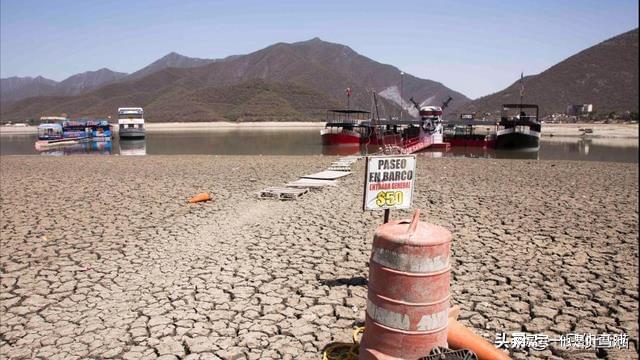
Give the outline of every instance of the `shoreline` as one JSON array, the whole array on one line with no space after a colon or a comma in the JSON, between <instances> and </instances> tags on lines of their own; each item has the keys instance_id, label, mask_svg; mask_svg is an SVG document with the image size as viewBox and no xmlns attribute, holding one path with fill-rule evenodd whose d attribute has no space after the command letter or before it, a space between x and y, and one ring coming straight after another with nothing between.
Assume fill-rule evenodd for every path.
<instances>
[{"instance_id":1,"label":"shoreline","mask_svg":"<svg viewBox=\"0 0 640 360\"><path fill-rule=\"evenodd\" d=\"M325 122L246 122L242 123L222 122L172 122L170 123L146 123L146 129L150 132L206 131L233 130L298 130L319 129L325 126ZM638 124L603 124L577 123L575 124L544 124L542 128L542 137L549 137L557 136L564 137L579 137L583 134L578 130L581 128L592 128L594 133L587 135L587 138L614 138L639 139L639 129ZM37 134L37 126L26 126L22 127L10 126L0 126L0 135L18 135ZM481 126L478 128L486 128L486 126Z\"/></svg>"},{"instance_id":2,"label":"shoreline","mask_svg":"<svg viewBox=\"0 0 640 360\"><path fill-rule=\"evenodd\" d=\"M223 122L168 122L166 123L145 123L145 127L147 131L161 131L165 132L184 131L209 131L237 129L253 129L266 130L283 129L288 130L321 128L325 126L325 122L245 122L241 123ZM13 135L24 134L33 134L37 133L37 126L28 126L20 127L4 125L0 127L0 135L9 134ZM110 124L113 126L117 124Z\"/></svg>"}]
</instances>

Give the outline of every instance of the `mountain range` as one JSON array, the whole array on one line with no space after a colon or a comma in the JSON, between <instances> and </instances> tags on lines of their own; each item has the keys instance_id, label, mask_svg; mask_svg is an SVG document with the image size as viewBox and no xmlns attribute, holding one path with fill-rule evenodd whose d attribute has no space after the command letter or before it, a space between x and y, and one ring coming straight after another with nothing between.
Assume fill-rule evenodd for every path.
<instances>
[{"instance_id":1,"label":"mountain range","mask_svg":"<svg viewBox=\"0 0 640 360\"><path fill-rule=\"evenodd\" d=\"M627 111L638 112L638 65L638 29L634 29L604 41L580 52L562 61L539 74L524 77L523 82L524 89L523 102L539 104L541 114L564 113L568 105L593 104L594 111L602 115L614 111L619 113ZM499 111L502 103L518 103L520 99L520 80L516 80L513 84L501 91L475 100L462 106L460 111L483 113Z\"/></svg>"},{"instance_id":2,"label":"mountain range","mask_svg":"<svg viewBox=\"0 0 640 360\"><path fill-rule=\"evenodd\" d=\"M450 96L454 99L447 110L448 116L471 111L482 113L498 111L502 103L519 101L519 81L499 92L472 101L464 95L437 82L401 73L398 68L369 59L346 46L315 38L304 42L275 44L249 54L231 56L221 59L203 59L187 57L173 52L131 74L119 73L106 69L78 74L59 82L42 77L1 79L1 121L23 121L29 118L66 113L72 116L102 117L115 116L116 108L126 106L143 106L146 120L154 122L183 121L298 121L323 120L326 109L347 107L345 88L351 88L350 108L372 110L372 91L379 93L378 106L383 116L397 116L401 105L410 116L418 115L408 101L411 96L421 104L439 105ZM593 103L597 111L638 111L638 28L605 41L568 58L539 74L524 77L525 101L540 104L542 113L563 112L569 104Z\"/></svg>"},{"instance_id":3,"label":"mountain range","mask_svg":"<svg viewBox=\"0 0 640 360\"><path fill-rule=\"evenodd\" d=\"M139 79L160 70L170 67L184 68L202 66L218 60L212 59L191 58L172 52L145 67L131 74L116 72L106 68L95 71L89 71L71 76L63 81L57 82L40 76L34 77L13 77L0 79L0 99L3 103L7 104L31 97L40 96L71 96L94 90L106 84L121 80Z\"/></svg>"},{"instance_id":4,"label":"mountain range","mask_svg":"<svg viewBox=\"0 0 640 360\"><path fill-rule=\"evenodd\" d=\"M89 71L71 76L63 81L58 82L39 76L34 78L28 77L13 77L0 79L0 98L2 103L7 104L31 97L38 96L71 96L95 89L103 85L125 78L128 74L117 72L104 68L96 71Z\"/></svg>"},{"instance_id":5,"label":"mountain range","mask_svg":"<svg viewBox=\"0 0 640 360\"><path fill-rule=\"evenodd\" d=\"M379 63L357 53L349 47L314 38L308 41L293 43L278 43L249 54L232 56L222 59L196 59L172 53L134 73L94 87L74 96L69 96L65 93L48 92L5 103L1 113L2 121L18 121L47 114L67 113L71 116L113 116L116 109L123 106L141 106L145 108L145 117L150 121L198 121L323 120L326 109L347 107L345 88L351 88L350 108L372 110L372 91L380 92L379 109L386 116L398 115L401 103L409 113L415 113L406 99L402 103L399 98L401 71L393 66ZM449 95L453 98L451 110L469 101L467 97L437 82L405 74L402 81L404 94L411 94L417 101L441 104Z\"/></svg>"}]
</instances>

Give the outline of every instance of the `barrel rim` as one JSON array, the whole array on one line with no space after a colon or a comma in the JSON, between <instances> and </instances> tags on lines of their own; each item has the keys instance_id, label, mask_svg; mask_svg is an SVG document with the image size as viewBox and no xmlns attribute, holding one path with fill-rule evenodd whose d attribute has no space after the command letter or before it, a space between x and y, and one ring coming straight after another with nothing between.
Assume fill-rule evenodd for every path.
<instances>
[{"instance_id":1,"label":"barrel rim","mask_svg":"<svg viewBox=\"0 0 640 360\"><path fill-rule=\"evenodd\" d=\"M421 247L425 247L438 246L443 244L452 243L453 237L452 233L444 227L436 224L427 223L422 221L418 223L418 227L414 233L400 233L397 238L383 236L381 231L388 228L402 224L410 224L410 219L403 219L401 220L394 220L382 225L378 226L374 233L374 237L373 241L375 245L376 240L383 239L395 243L399 243L404 246ZM429 241L424 243L416 243L415 240L419 227L435 230L444 234L443 240L433 241L429 237Z\"/></svg>"}]
</instances>

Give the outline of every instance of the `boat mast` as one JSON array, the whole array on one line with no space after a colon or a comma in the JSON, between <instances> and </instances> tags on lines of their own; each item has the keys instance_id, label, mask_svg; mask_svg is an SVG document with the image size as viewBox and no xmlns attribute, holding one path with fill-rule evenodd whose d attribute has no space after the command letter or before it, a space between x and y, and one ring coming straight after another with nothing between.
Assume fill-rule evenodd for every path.
<instances>
[{"instance_id":1,"label":"boat mast","mask_svg":"<svg viewBox=\"0 0 640 360\"><path fill-rule=\"evenodd\" d=\"M373 95L373 97L375 109L376 119L379 126L379 124L380 120L378 107L377 98L377 94L374 90Z\"/></svg>"},{"instance_id":2,"label":"boat mast","mask_svg":"<svg viewBox=\"0 0 640 360\"><path fill-rule=\"evenodd\" d=\"M400 76L400 113L399 120L402 121L403 113L403 82L404 72L401 71Z\"/></svg>"},{"instance_id":3,"label":"boat mast","mask_svg":"<svg viewBox=\"0 0 640 360\"><path fill-rule=\"evenodd\" d=\"M351 94L352 92L350 87L347 87L345 90L345 91L347 98L347 110L350 110L350 100ZM350 115L351 114L347 113L347 121L350 121Z\"/></svg>"},{"instance_id":4,"label":"boat mast","mask_svg":"<svg viewBox=\"0 0 640 360\"><path fill-rule=\"evenodd\" d=\"M520 96L519 111L518 115L520 115L521 112L522 114L522 103L524 92L523 73L524 72L521 72L520 85Z\"/></svg>"}]
</instances>

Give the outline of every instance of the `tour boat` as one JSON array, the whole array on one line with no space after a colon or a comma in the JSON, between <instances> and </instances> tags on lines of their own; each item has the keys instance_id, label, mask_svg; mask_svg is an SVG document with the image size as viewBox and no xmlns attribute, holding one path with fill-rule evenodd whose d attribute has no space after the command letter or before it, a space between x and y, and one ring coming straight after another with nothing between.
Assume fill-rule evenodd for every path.
<instances>
[{"instance_id":1,"label":"tour boat","mask_svg":"<svg viewBox=\"0 0 640 360\"><path fill-rule=\"evenodd\" d=\"M450 96L441 106L421 106L411 98L410 100L419 113L419 119L402 120L402 119L379 123L381 126L376 129L380 135L375 136L375 131L373 142L380 145L398 148L401 153L413 153L428 148L445 149L449 149L449 143L445 142L443 136L443 112L451 100Z\"/></svg>"},{"instance_id":2,"label":"tour boat","mask_svg":"<svg viewBox=\"0 0 640 360\"><path fill-rule=\"evenodd\" d=\"M538 121L539 109L538 105L532 104L505 104L502 106L501 117L496 135L495 147L499 149L538 149L541 130L541 123Z\"/></svg>"},{"instance_id":3,"label":"tour boat","mask_svg":"<svg viewBox=\"0 0 640 360\"><path fill-rule=\"evenodd\" d=\"M129 108L118 108L118 125L119 137L124 139L131 138L145 138L145 129L144 124L143 109L139 107L131 107Z\"/></svg>"},{"instance_id":4,"label":"tour boat","mask_svg":"<svg viewBox=\"0 0 640 360\"><path fill-rule=\"evenodd\" d=\"M109 124L107 120L96 120L92 121L87 121L87 126L90 130L90 135L93 140L98 141L111 141L112 135L111 129Z\"/></svg>"},{"instance_id":5,"label":"tour boat","mask_svg":"<svg viewBox=\"0 0 640 360\"><path fill-rule=\"evenodd\" d=\"M38 126L38 140L42 140L45 141L63 139L63 131L62 126L58 123L45 123Z\"/></svg>"},{"instance_id":6,"label":"tour boat","mask_svg":"<svg viewBox=\"0 0 640 360\"><path fill-rule=\"evenodd\" d=\"M321 130L322 144L327 145L336 145L345 144L369 146L377 146L384 150L390 147L404 153L412 153L430 147L448 148L449 144L443 141L443 130L442 121L443 109L447 107L451 97L440 106L421 106L411 99L414 105L418 109L420 118L407 120L395 118L388 119L370 118L370 112L359 110L328 110L327 115L327 122L325 128ZM377 96L373 92L373 101L377 110Z\"/></svg>"},{"instance_id":7,"label":"tour boat","mask_svg":"<svg viewBox=\"0 0 640 360\"><path fill-rule=\"evenodd\" d=\"M62 125L64 138L71 139L87 138L91 136L91 130L87 124L87 120L83 119L76 120L69 120L62 122Z\"/></svg>"},{"instance_id":8,"label":"tour boat","mask_svg":"<svg viewBox=\"0 0 640 360\"><path fill-rule=\"evenodd\" d=\"M328 110L325 128L321 129L320 133L323 145L359 145L364 142L364 138L368 132L368 128L369 112L360 110L339 109L341 110Z\"/></svg>"},{"instance_id":9,"label":"tour boat","mask_svg":"<svg viewBox=\"0 0 640 360\"><path fill-rule=\"evenodd\" d=\"M44 116L40 118L40 124L38 127L38 140L57 140L63 138L63 129L61 123L69 119L65 117L53 116Z\"/></svg>"},{"instance_id":10,"label":"tour boat","mask_svg":"<svg viewBox=\"0 0 640 360\"><path fill-rule=\"evenodd\" d=\"M495 147L495 133L496 121L489 121L477 120L474 118L474 114L461 114L459 121L451 121L447 122L444 132L444 138L446 142L450 143L452 147L474 147L491 148ZM483 125L488 127L486 133L479 133L475 128Z\"/></svg>"},{"instance_id":11,"label":"tour boat","mask_svg":"<svg viewBox=\"0 0 640 360\"><path fill-rule=\"evenodd\" d=\"M453 147L474 147L491 148L495 147L495 134L476 134L471 131L474 131L468 128L470 127L463 127L457 126L453 129L453 133L445 133L445 138L448 143Z\"/></svg>"}]
</instances>

